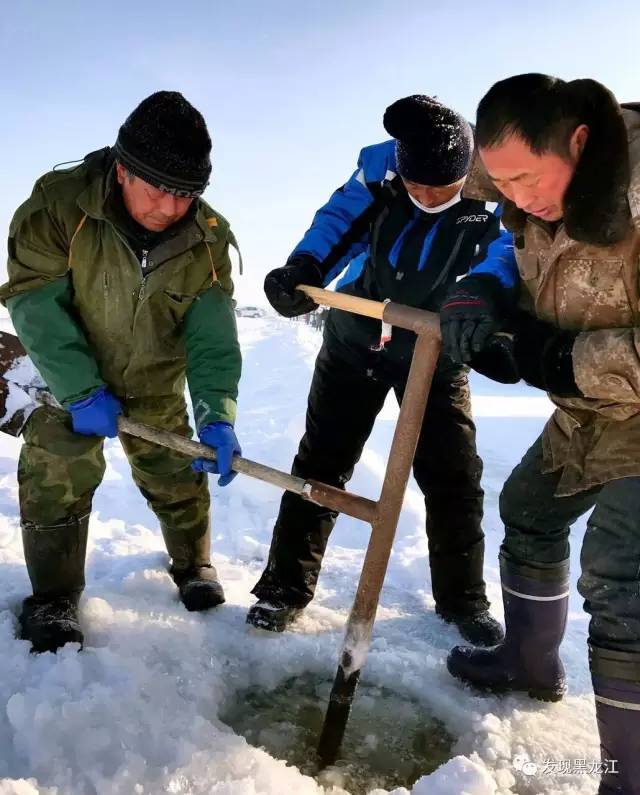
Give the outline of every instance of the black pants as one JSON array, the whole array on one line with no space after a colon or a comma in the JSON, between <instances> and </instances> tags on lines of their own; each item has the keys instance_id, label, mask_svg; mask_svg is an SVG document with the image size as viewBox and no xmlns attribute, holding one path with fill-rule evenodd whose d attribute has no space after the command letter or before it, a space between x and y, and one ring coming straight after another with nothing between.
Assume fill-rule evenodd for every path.
<instances>
[{"instance_id":1,"label":"black pants","mask_svg":"<svg viewBox=\"0 0 640 795\"><path fill-rule=\"evenodd\" d=\"M578 588L585 601L585 609L591 616L589 631L590 640L599 647L629 652L640 652L640 478L630 477L610 481L602 486L565 497L553 497L561 473L542 473L542 445L539 437L505 483L500 499L500 512L507 531L502 549L521 563L540 564L556 563L569 557L569 528L579 516L594 508L589 518L581 552L581 576L578 582Z\"/></svg>"},{"instance_id":2,"label":"black pants","mask_svg":"<svg viewBox=\"0 0 640 795\"><path fill-rule=\"evenodd\" d=\"M426 525L433 590L438 612L444 615L474 614L488 608L483 577L484 539L482 530L483 494L480 484L482 463L477 454L466 373L458 370L446 375L438 372L433 383L413 465L414 476L425 497L427 516ZM402 399L405 383L394 384L368 376L365 368L356 368L324 345L318 356L309 395L305 432L292 468L292 474L343 488L350 478L390 388L394 388L398 401ZM252 592L261 599L276 600L303 607L312 599L326 546L338 514L287 492L283 497L273 536L267 567Z\"/></svg>"}]
</instances>

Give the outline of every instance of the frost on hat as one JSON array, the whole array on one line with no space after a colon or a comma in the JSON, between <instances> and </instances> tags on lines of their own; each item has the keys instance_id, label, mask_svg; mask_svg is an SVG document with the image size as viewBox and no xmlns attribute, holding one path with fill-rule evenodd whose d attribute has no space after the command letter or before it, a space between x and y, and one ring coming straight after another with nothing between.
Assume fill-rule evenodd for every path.
<instances>
[{"instance_id":1,"label":"frost on hat","mask_svg":"<svg viewBox=\"0 0 640 795\"><path fill-rule=\"evenodd\" d=\"M473 150L473 133L470 125L463 116L431 97L424 95L411 95L395 102L386 109L383 119L384 128L396 141L396 156L398 172L403 177L415 183L432 186L450 185L467 175Z\"/></svg>"},{"instance_id":2,"label":"frost on hat","mask_svg":"<svg viewBox=\"0 0 640 795\"><path fill-rule=\"evenodd\" d=\"M117 158L130 173L165 191L182 196L196 197L202 194L208 183L211 171L210 155L212 144L203 116L177 91L159 91L144 99L129 116L121 127L114 149Z\"/></svg>"}]
</instances>

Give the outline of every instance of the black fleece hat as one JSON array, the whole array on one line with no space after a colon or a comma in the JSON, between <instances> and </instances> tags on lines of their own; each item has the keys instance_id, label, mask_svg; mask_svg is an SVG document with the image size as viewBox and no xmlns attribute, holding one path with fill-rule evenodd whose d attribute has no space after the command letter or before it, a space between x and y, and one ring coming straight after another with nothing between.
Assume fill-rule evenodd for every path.
<instances>
[{"instance_id":1,"label":"black fleece hat","mask_svg":"<svg viewBox=\"0 0 640 795\"><path fill-rule=\"evenodd\" d=\"M132 174L167 192L183 197L196 197L202 194L208 183L211 172L210 154L212 145L203 116L179 92L159 91L144 99L121 126L114 149L117 160Z\"/></svg>"},{"instance_id":2,"label":"black fleece hat","mask_svg":"<svg viewBox=\"0 0 640 795\"><path fill-rule=\"evenodd\" d=\"M463 116L431 97L424 95L412 95L395 102L386 109L383 120L384 128L396 141L396 160L399 174L410 181L429 186L440 186L452 184L466 175L470 165L473 148L473 133L470 125Z\"/></svg>"}]
</instances>

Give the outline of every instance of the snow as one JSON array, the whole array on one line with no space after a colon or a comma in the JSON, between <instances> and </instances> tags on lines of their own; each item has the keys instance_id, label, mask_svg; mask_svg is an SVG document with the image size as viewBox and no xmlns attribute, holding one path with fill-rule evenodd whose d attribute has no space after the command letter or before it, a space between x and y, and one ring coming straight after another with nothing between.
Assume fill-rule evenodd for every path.
<instances>
[{"instance_id":1,"label":"snow","mask_svg":"<svg viewBox=\"0 0 640 795\"><path fill-rule=\"evenodd\" d=\"M248 744L218 719L240 690L253 686L272 689L303 672L333 678L368 536L366 524L341 516L330 544L315 600L292 630L276 636L247 628L244 615L254 599L249 593L264 565L280 497L278 489L242 476L222 490L213 479L213 557L228 598L224 606L208 614L186 613L166 572L167 558L155 519L133 485L125 457L117 441L106 444L107 475L95 498L87 562L87 587L81 608L87 643L82 653L68 646L55 655L30 656L27 642L15 640L19 602L30 591L21 549L17 502L16 463L21 441L4 436L0 441L0 701L0 795L175 793L230 795L266 795L331 793L289 765ZM584 520L574 529L572 587L568 632L562 650L570 691L560 704L543 704L518 696L476 695L449 677L444 664L449 648L462 641L455 628L437 619L430 590L422 496L412 480L406 499L362 679L422 703L457 739L452 760L414 784L412 795L534 795L558 793L594 794L598 784L590 775L549 770L544 760L597 760L599 753L586 651L587 619L575 587ZM302 325L268 317L238 319L244 358L237 431L246 457L288 471L303 429L307 392L320 334ZM485 571L494 614L502 619L497 555L502 534L496 503L503 480L539 432L552 408L544 396L526 388L501 386L476 377L473 383L479 445L485 464L487 553ZM387 401L349 489L377 499L397 412L393 399ZM372 748L378 739L372 726ZM393 795L408 795L401 787Z\"/></svg>"},{"instance_id":2,"label":"snow","mask_svg":"<svg viewBox=\"0 0 640 795\"><path fill-rule=\"evenodd\" d=\"M31 360L28 356L23 356L15 360L11 368L4 373L4 377L7 381L24 386L37 387L41 388L46 386L40 375L35 368Z\"/></svg>"},{"instance_id":3,"label":"snow","mask_svg":"<svg viewBox=\"0 0 640 795\"><path fill-rule=\"evenodd\" d=\"M348 663L343 669L345 678L348 679L354 671L360 670L364 668L369 647L369 624L356 624L352 625L349 637L345 637L345 641L343 650Z\"/></svg>"},{"instance_id":4,"label":"snow","mask_svg":"<svg viewBox=\"0 0 640 795\"><path fill-rule=\"evenodd\" d=\"M420 779L412 789L413 795L431 795L434 791L440 795L488 795L496 792L496 784L486 769L478 762L464 757L458 756L443 765L431 776Z\"/></svg>"},{"instance_id":5,"label":"snow","mask_svg":"<svg viewBox=\"0 0 640 795\"><path fill-rule=\"evenodd\" d=\"M29 417L35 407L32 399L22 388L13 383L7 382L7 392L5 404L5 412L0 421L0 426L8 424L18 411L24 411L23 415L25 420Z\"/></svg>"}]
</instances>

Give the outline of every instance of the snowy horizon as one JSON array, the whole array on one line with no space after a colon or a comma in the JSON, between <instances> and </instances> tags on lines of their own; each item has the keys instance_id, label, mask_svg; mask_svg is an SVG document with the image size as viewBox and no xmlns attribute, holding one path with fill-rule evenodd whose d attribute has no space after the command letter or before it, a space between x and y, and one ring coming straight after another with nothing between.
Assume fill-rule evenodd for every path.
<instances>
[{"instance_id":1,"label":"snowy horizon","mask_svg":"<svg viewBox=\"0 0 640 795\"><path fill-rule=\"evenodd\" d=\"M230 220L243 254L245 276L234 275L239 303L265 305L262 286L266 272L283 264L310 224L315 210L353 173L360 148L388 138L381 124L385 108L398 98L415 93L435 95L473 120L478 101L495 81L520 72L543 71L567 79L590 77L605 83L621 101L639 101L636 73L637 32L640 28L640 6L631 0L621 0L610 8L595 0L583 0L578 14L573 4L541 0L535 6L464 0L455 4L402 0L391 4L380 0L305 2L278 0L266 4L251 0L230 5L196 0L180 7L166 0L134 3L112 0L107 7L67 0L55 4L25 0L4 7L0 35L0 93L6 113L0 131L4 185L0 198L0 227L5 233L14 211L29 195L36 179L56 164L81 158L88 152L114 144L119 126L144 97L159 89L180 90L205 115L213 140L213 174L204 198Z\"/></svg>"}]
</instances>

